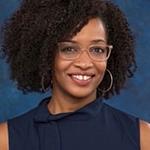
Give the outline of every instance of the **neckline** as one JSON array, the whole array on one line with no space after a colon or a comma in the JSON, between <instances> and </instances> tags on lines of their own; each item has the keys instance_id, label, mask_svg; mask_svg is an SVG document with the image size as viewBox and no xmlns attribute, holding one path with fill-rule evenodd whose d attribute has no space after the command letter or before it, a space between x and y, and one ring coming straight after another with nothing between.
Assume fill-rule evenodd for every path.
<instances>
[{"instance_id":1,"label":"neckline","mask_svg":"<svg viewBox=\"0 0 150 150\"><path fill-rule=\"evenodd\" d=\"M96 99L93 101L87 104L81 108L76 110L77 111L71 112L62 113L56 114L51 114L49 111L47 106L50 100L50 97L46 97L48 98L43 99L37 108L37 110L34 118L35 122L39 122L44 123L52 121L67 120L72 120L77 121L84 120L82 121L87 120L88 120L94 117L99 113L100 109L102 106L102 100L98 99Z\"/></svg>"}]
</instances>

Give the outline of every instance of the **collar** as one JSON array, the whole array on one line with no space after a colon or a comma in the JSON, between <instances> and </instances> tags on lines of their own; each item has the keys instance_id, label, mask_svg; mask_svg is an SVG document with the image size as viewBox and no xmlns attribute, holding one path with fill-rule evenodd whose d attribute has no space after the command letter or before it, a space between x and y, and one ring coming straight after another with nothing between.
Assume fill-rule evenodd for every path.
<instances>
[{"instance_id":1,"label":"collar","mask_svg":"<svg viewBox=\"0 0 150 150\"><path fill-rule=\"evenodd\" d=\"M81 108L73 112L62 113L58 114L55 115L50 113L48 109L47 105L50 99L50 97L43 99L42 101L37 108L37 109L36 113L34 117L34 121L37 122L44 123L52 121L66 120L72 120L76 121L92 119L92 118L98 116L96 115L100 112L102 105L102 100L98 99L97 99L93 101Z\"/></svg>"}]
</instances>

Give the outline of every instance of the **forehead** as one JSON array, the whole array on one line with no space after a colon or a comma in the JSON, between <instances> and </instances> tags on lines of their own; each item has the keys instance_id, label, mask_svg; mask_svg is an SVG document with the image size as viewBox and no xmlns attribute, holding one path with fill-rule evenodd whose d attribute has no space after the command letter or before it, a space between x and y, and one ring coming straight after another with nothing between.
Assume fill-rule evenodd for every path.
<instances>
[{"instance_id":1,"label":"forehead","mask_svg":"<svg viewBox=\"0 0 150 150\"><path fill-rule=\"evenodd\" d=\"M104 41L106 41L106 33L105 29L104 24L101 19L97 18L93 18L95 19L90 19L86 25L82 27L80 31L72 38L72 40L77 41L91 41L100 39Z\"/></svg>"}]
</instances>

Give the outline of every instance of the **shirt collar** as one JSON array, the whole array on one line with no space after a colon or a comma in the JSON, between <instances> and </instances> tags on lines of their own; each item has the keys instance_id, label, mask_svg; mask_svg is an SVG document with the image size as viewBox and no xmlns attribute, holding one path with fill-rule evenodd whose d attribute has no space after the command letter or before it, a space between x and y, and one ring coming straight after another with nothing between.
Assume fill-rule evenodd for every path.
<instances>
[{"instance_id":1,"label":"shirt collar","mask_svg":"<svg viewBox=\"0 0 150 150\"><path fill-rule=\"evenodd\" d=\"M87 120L91 118L96 117L96 115L100 112L102 105L102 101L99 99L97 99L93 101L81 108L73 112L62 113L54 115L49 112L47 105L50 99L50 97L43 99L42 101L37 108L37 110L34 118L35 122L39 122L44 123L52 121L58 121L63 119L67 120L69 120L67 119L77 121L82 120L84 120L82 121Z\"/></svg>"}]
</instances>

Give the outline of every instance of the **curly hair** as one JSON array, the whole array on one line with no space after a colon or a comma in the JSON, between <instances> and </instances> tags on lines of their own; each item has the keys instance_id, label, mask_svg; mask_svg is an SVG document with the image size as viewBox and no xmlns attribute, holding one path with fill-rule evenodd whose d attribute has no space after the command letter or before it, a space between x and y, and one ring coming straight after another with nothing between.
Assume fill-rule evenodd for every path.
<instances>
[{"instance_id":1,"label":"curly hair","mask_svg":"<svg viewBox=\"0 0 150 150\"><path fill-rule=\"evenodd\" d=\"M134 72L136 69L134 39L133 34L130 28L126 18L118 6L110 1L104 0L23 0L19 9L9 18L5 24L3 29L4 37L2 48L2 52L10 65L11 73L11 79L17 83L17 88L21 90L25 93L32 92L42 92L41 81L44 75L44 84L47 88L51 86L50 82L52 77L53 64L57 48L57 43L65 38L70 38L80 31L82 27L88 23L89 19L96 18L101 18L105 26L107 34L108 43L113 45L113 49L110 57L107 64L107 68L111 71L114 80L112 88L102 97L106 99L116 94L119 94L121 89L124 87L125 83L128 78L133 76ZM109 85L110 79L106 76L98 88L103 89ZM101 95L98 90L98 95Z\"/></svg>"}]
</instances>

